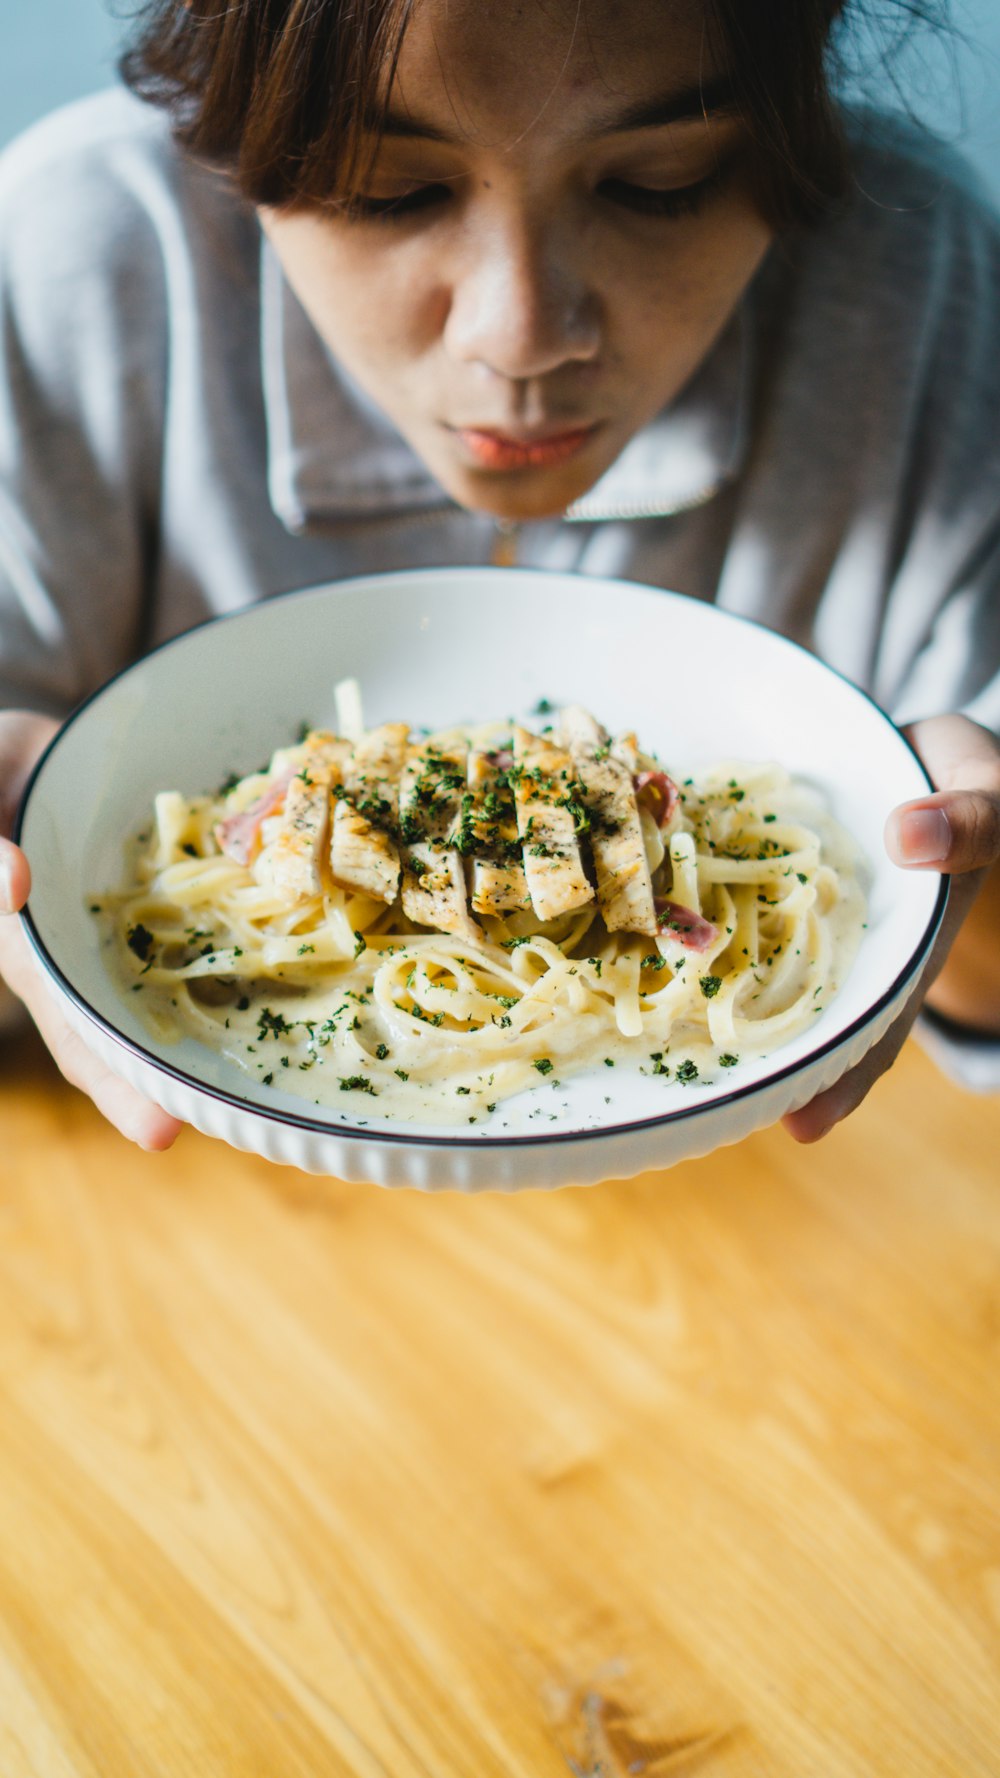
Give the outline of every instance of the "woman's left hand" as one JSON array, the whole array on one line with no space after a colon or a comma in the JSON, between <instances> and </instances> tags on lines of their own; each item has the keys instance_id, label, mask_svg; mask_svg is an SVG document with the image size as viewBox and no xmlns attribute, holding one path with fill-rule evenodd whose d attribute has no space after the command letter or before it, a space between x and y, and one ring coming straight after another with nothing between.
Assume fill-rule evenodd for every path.
<instances>
[{"instance_id":1,"label":"woman's left hand","mask_svg":"<svg viewBox=\"0 0 1000 1778\"><path fill-rule=\"evenodd\" d=\"M905 730L936 788L935 793L896 808L888 818L885 835L888 854L901 868L939 871L952 877L949 900L942 926L918 988L900 1017L858 1065L802 1109L783 1118L785 1127L798 1142L814 1142L855 1109L898 1054L925 999L951 1018L1000 1037L1000 744L993 734L963 716L951 715L922 720Z\"/></svg>"}]
</instances>

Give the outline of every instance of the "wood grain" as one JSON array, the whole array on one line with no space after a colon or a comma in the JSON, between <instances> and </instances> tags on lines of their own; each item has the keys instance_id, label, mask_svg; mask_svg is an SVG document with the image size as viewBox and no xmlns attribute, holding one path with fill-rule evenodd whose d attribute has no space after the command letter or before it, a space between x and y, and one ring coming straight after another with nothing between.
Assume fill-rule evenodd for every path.
<instances>
[{"instance_id":1,"label":"wood grain","mask_svg":"<svg viewBox=\"0 0 1000 1778\"><path fill-rule=\"evenodd\" d=\"M143 1156L116 1137L30 1042L0 1053L0 1771L4 1778L619 1778L998 1778L1000 1764L1000 1103L961 1095L912 1047L855 1118L818 1146L801 1150L779 1130L667 1174L546 1196L431 1197L322 1182L239 1155L188 1132L167 1156Z\"/></svg>"}]
</instances>

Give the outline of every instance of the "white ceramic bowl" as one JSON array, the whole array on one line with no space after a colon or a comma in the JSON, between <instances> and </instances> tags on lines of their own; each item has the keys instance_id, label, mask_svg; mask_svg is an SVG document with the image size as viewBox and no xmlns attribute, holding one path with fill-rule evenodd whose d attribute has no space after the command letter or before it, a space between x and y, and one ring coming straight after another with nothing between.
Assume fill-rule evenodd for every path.
<instances>
[{"instance_id":1,"label":"white ceramic bowl","mask_svg":"<svg viewBox=\"0 0 1000 1778\"><path fill-rule=\"evenodd\" d=\"M860 1060L904 1006L915 986L944 909L946 882L934 874L901 871L886 859L883 820L894 804L927 793L927 777L908 744L869 698L785 638L692 599L627 583L526 571L475 568L375 576L276 598L173 639L113 680L72 715L39 763L22 804L17 834L31 861L34 887L24 918L32 946L70 1020L113 1069L179 1118L242 1149L338 1178L426 1188L503 1189L592 1182L665 1166L736 1141L803 1104ZM553 1093L545 1084L504 1104L506 1128L439 1129L345 1116L264 1087L190 1039L168 1047L153 1040L106 972L87 898L121 881L123 840L142 825L157 790L201 791L233 769L244 772L292 737L302 720L330 721L333 683L349 674L361 681L368 724L399 717L432 727L530 709L540 697L589 705L610 729L636 728L643 744L684 775L718 758L775 759L824 789L834 814L854 834L871 864L868 924L850 977L812 1027L768 1058L746 1060L733 1079L694 1090L620 1068L582 1073Z\"/></svg>"}]
</instances>

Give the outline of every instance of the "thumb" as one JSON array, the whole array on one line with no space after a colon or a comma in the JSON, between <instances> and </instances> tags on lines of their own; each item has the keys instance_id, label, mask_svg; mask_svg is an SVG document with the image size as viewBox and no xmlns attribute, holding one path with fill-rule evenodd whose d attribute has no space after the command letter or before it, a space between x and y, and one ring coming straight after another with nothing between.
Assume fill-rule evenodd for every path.
<instances>
[{"instance_id":1,"label":"thumb","mask_svg":"<svg viewBox=\"0 0 1000 1778\"><path fill-rule=\"evenodd\" d=\"M905 731L925 765L936 790L895 809L888 818L885 837L890 856L903 867L929 868L955 875L987 869L1000 858L1000 746L994 734L959 714L922 720Z\"/></svg>"},{"instance_id":2,"label":"thumb","mask_svg":"<svg viewBox=\"0 0 1000 1778\"><path fill-rule=\"evenodd\" d=\"M898 808L890 814L886 827L886 846L895 863L905 867L928 867L947 874L959 874L990 867L1000 856L1000 793L952 789Z\"/></svg>"}]
</instances>

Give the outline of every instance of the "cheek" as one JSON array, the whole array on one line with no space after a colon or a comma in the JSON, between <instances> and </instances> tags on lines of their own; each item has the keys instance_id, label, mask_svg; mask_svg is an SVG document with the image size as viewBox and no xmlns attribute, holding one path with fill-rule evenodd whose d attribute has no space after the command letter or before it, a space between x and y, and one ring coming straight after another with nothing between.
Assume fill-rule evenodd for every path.
<instances>
[{"instance_id":1,"label":"cheek","mask_svg":"<svg viewBox=\"0 0 1000 1778\"><path fill-rule=\"evenodd\" d=\"M766 225L747 208L728 205L717 210L698 227L683 231L679 228L651 255L631 288L631 321L636 333L662 356L683 351L706 350L752 279L772 239ZM626 285L619 279L620 301L624 309Z\"/></svg>"},{"instance_id":2,"label":"cheek","mask_svg":"<svg viewBox=\"0 0 1000 1778\"><path fill-rule=\"evenodd\" d=\"M334 350L343 351L353 346L371 365L421 356L440 334L447 316L448 298L433 256L425 252L383 246L365 241L336 255L336 263L329 268L321 328Z\"/></svg>"}]
</instances>

